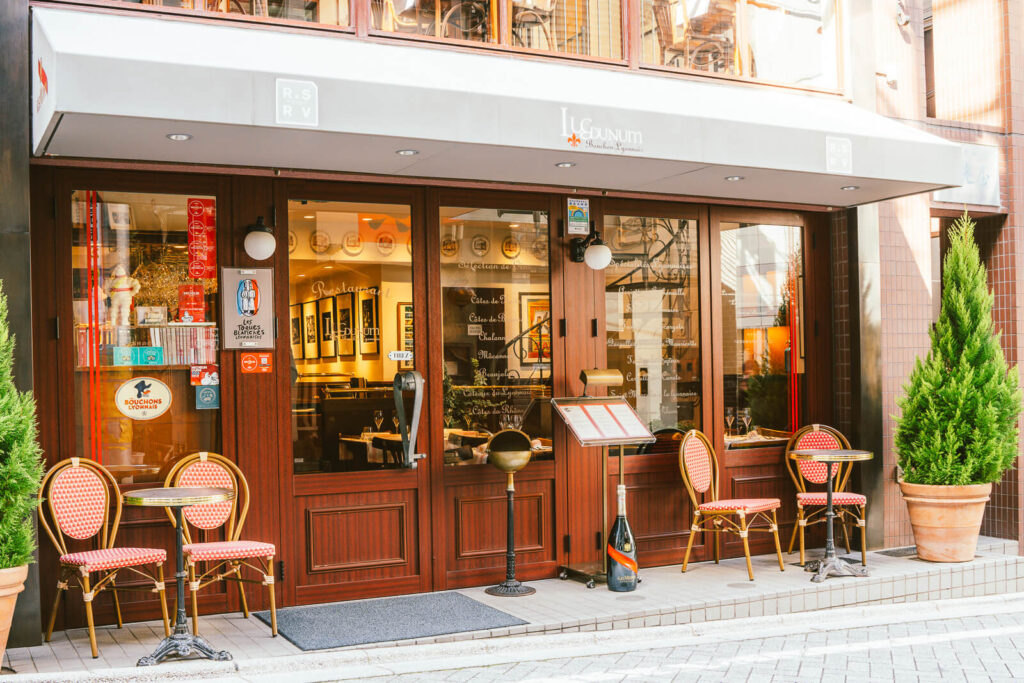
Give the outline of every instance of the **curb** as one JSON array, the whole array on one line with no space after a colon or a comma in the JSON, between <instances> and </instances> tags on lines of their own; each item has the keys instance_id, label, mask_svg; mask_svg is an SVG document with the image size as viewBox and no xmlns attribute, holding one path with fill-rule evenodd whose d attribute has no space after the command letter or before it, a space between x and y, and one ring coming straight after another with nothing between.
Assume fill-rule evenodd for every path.
<instances>
[{"instance_id":1,"label":"curb","mask_svg":"<svg viewBox=\"0 0 1024 683\"><path fill-rule=\"evenodd\" d=\"M1024 592L971 598L963 598L913 603L912 610L904 604L852 607L679 625L468 640L445 643L341 650L227 662L192 660L145 669L130 667L59 673L12 675L2 680L21 683L109 683L161 681L178 681L281 680L284 676L293 681L353 680L409 673L438 671L568 657L621 653L637 650L785 636L797 633L819 632L1013 612L1024 612Z\"/></svg>"}]
</instances>

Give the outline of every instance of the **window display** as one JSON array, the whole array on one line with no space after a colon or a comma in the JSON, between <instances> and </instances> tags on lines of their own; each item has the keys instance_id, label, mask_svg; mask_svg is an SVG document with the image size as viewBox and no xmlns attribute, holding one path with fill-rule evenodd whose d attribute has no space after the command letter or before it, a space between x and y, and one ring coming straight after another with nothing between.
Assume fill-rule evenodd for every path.
<instances>
[{"instance_id":1,"label":"window display","mask_svg":"<svg viewBox=\"0 0 1024 683\"><path fill-rule=\"evenodd\" d=\"M216 200L211 197L164 194L78 191L72 194L72 296L75 354L76 454L102 462L123 484L160 481L165 470L179 457L200 450L219 452L221 443L219 400L219 334L215 323L218 285L216 274Z\"/></svg>"}]
</instances>

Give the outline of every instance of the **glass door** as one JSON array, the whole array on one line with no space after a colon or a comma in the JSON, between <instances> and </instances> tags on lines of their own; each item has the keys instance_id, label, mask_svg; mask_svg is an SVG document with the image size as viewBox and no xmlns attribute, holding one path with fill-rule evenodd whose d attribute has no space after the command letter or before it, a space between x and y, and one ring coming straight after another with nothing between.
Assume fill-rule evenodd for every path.
<instances>
[{"instance_id":1,"label":"glass door","mask_svg":"<svg viewBox=\"0 0 1024 683\"><path fill-rule=\"evenodd\" d=\"M346 188L296 184L290 187L287 205L288 245L288 338L292 490L295 495L291 528L300 532L290 544L296 554L295 602L305 603L429 589L429 490L429 456L414 469L406 462L393 386L396 372L423 368L419 330L425 326L420 294L423 275L415 260L421 243L414 193L399 190L359 191L356 198L340 196ZM412 415L412 394L401 398L407 420ZM426 410L419 433L427 434ZM418 450L424 451L427 439L423 437Z\"/></svg>"}]
</instances>

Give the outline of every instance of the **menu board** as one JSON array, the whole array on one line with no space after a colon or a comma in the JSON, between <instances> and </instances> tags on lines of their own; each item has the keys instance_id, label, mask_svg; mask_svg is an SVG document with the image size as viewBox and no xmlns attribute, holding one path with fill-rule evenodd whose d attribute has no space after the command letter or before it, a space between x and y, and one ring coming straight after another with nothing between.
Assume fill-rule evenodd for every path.
<instances>
[{"instance_id":1,"label":"menu board","mask_svg":"<svg viewBox=\"0 0 1024 683\"><path fill-rule=\"evenodd\" d=\"M655 438L623 397L583 397L579 398L553 398L552 403L575 437L584 446L607 445L630 445L655 442Z\"/></svg>"}]
</instances>

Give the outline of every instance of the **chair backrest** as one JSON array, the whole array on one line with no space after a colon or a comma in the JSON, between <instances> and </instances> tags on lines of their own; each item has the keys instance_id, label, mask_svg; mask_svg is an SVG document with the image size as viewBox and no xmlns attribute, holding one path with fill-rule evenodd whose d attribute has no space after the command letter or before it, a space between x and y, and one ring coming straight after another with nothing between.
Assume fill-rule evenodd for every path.
<instances>
[{"instance_id":1,"label":"chair backrest","mask_svg":"<svg viewBox=\"0 0 1024 683\"><path fill-rule=\"evenodd\" d=\"M687 432L683 437L679 447L679 465L681 474L694 507L699 506L702 497L705 503L718 500L718 465L714 450L706 436L699 430L694 429Z\"/></svg>"},{"instance_id":2,"label":"chair backrest","mask_svg":"<svg viewBox=\"0 0 1024 683\"><path fill-rule=\"evenodd\" d=\"M796 461L796 467L793 466L794 460L789 456L792 451L800 449L821 449L830 450L850 448L849 442L841 432L827 425L813 424L801 428L792 435L786 447L786 464L795 485L800 492L807 492L807 483L818 485L825 484L829 475L829 467L826 463L810 461ZM833 489L837 492L844 489L852 469L852 463L837 464L831 465L831 474L834 480Z\"/></svg>"},{"instance_id":3,"label":"chair backrest","mask_svg":"<svg viewBox=\"0 0 1024 683\"><path fill-rule=\"evenodd\" d=\"M204 530L212 530L227 524L226 540L232 541L238 539L248 511L249 503L249 488L246 480L240 469L231 461L219 454L207 452L197 452L184 457L175 464L166 477L165 485L169 487L214 487L234 490L236 495L234 500L196 505L183 508L182 512L185 523L186 542L191 542L188 525ZM169 509L165 509L173 524L173 512Z\"/></svg>"},{"instance_id":4,"label":"chair backrest","mask_svg":"<svg viewBox=\"0 0 1024 683\"><path fill-rule=\"evenodd\" d=\"M102 465L90 459L74 457L59 462L50 469L43 478L38 495L39 521L61 555L68 553L66 538L82 541L100 534L99 549L106 549L113 545L120 519L122 505L120 492L115 479ZM110 518L110 508L113 503L114 515Z\"/></svg>"}]
</instances>

